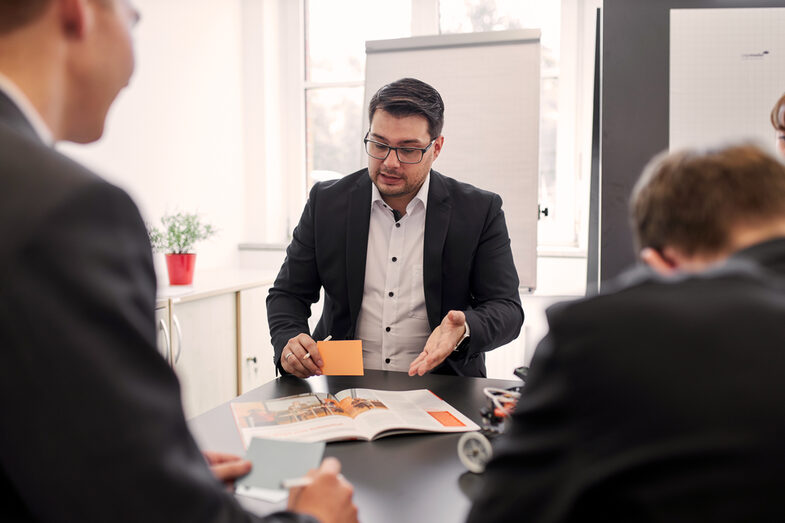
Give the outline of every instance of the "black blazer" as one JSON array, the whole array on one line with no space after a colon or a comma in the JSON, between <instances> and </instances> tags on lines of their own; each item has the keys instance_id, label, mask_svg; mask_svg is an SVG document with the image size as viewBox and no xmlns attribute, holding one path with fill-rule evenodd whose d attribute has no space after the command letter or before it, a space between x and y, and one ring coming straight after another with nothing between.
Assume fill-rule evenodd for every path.
<instances>
[{"instance_id":1,"label":"black blazer","mask_svg":"<svg viewBox=\"0 0 785 523\"><path fill-rule=\"evenodd\" d=\"M142 219L128 195L43 144L17 108L0 91L0 521L159 522L206 522L253 521L212 475L189 432L182 412L178 382L172 370L157 351L154 309L156 283L149 242ZM271 518L278 521L311 521L287 513Z\"/></svg>"},{"instance_id":2,"label":"black blazer","mask_svg":"<svg viewBox=\"0 0 785 523\"><path fill-rule=\"evenodd\" d=\"M703 274L666 279L641 269L622 278L623 289L549 309L550 331L535 353L524 392L507 433L496 441L495 456L484 475L484 488L468 519L473 522L525 520L535 522L594 521L659 521L666 522L785 521L785 475L785 238L754 246L733 256L722 266Z\"/></svg>"},{"instance_id":3,"label":"black blazer","mask_svg":"<svg viewBox=\"0 0 785 523\"><path fill-rule=\"evenodd\" d=\"M431 171L424 235L423 274L426 308L431 329L436 328L449 310L464 310L470 329L470 343L443 362L433 372L469 376L485 376L484 352L516 339L523 322L518 286L519 282L513 260L500 197ZM290 338L309 330L307 321L311 304L317 301L322 287L326 293L323 314L313 334L315 340L331 335L336 339L353 339L362 301L371 206L372 183L366 168L336 181L318 183L313 187L299 223L295 229L285 260L267 300L268 316L277 367L283 373L280 363L282 349Z\"/></svg>"}]
</instances>

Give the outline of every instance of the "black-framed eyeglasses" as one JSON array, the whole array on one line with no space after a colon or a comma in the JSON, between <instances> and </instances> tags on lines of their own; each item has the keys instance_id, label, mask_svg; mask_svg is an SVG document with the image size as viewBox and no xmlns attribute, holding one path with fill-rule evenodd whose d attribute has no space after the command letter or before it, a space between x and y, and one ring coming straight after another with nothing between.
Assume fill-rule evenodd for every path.
<instances>
[{"instance_id":1,"label":"black-framed eyeglasses","mask_svg":"<svg viewBox=\"0 0 785 523\"><path fill-rule=\"evenodd\" d=\"M425 153L434 143L436 139L435 137L426 148L407 147L394 147L372 140L368 138L370 131L368 131L364 139L365 148L368 155L373 158L379 160L385 160L393 149L395 151L398 161L403 164L417 164L421 162Z\"/></svg>"}]
</instances>

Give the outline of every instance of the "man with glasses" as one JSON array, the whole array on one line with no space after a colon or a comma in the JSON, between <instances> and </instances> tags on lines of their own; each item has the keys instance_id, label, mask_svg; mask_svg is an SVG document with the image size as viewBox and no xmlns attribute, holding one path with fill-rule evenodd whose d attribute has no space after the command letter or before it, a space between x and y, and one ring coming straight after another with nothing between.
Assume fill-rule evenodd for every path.
<instances>
[{"instance_id":1,"label":"man with glasses","mask_svg":"<svg viewBox=\"0 0 785 523\"><path fill-rule=\"evenodd\" d=\"M485 376L484 353L516 338L523 322L517 279L500 197L445 176L430 168L443 148L444 105L440 95L430 84L407 77L380 88L369 102L369 129L364 139L369 166L339 180L315 184L287 251L287 256L267 300L268 316L275 353L275 363L279 371L301 377L321 374L322 361L314 339L361 339L365 368L408 372L411 376L428 372L469 376ZM307 334L311 304L317 301L322 287L325 295L323 313L312 337Z\"/></svg>"}]
</instances>

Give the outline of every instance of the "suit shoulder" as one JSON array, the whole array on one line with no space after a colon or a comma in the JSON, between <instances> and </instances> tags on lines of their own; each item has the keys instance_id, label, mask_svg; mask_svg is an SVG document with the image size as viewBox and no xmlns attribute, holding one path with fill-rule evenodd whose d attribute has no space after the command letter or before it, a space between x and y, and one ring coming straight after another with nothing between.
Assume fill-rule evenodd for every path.
<instances>
[{"instance_id":1,"label":"suit shoulder","mask_svg":"<svg viewBox=\"0 0 785 523\"><path fill-rule=\"evenodd\" d=\"M135 226L143 225L136 206L126 192L103 179L83 166L52 149L40 143L0 129L0 171L3 175L0 179L0 242L6 247L5 252L13 250L15 245L33 237L37 231L43 230L54 220L61 220L76 213L93 214L98 218L114 217L131 222Z\"/></svg>"},{"instance_id":2,"label":"suit shoulder","mask_svg":"<svg viewBox=\"0 0 785 523\"><path fill-rule=\"evenodd\" d=\"M0 215L3 223L21 215L34 219L35 215L45 214L84 191L97 191L104 197L119 196L122 191L82 165L53 149L41 143L4 129L0 127L0 170L4 173L0 180Z\"/></svg>"},{"instance_id":3,"label":"suit shoulder","mask_svg":"<svg viewBox=\"0 0 785 523\"><path fill-rule=\"evenodd\" d=\"M445 188L451 197L458 202L474 205L490 205L496 201L500 207L502 202L501 198L497 193L479 188L471 184L454 179L433 170L432 175L436 183L443 183Z\"/></svg>"},{"instance_id":4,"label":"suit shoulder","mask_svg":"<svg viewBox=\"0 0 785 523\"><path fill-rule=\"evenodd\" d=\"M606 313L609 309L622 308L629 311L635 302L645 304L649 295L678 289L674 285L674 281L658 274L644 266L638 266L625 272L608 282L604 283L603 289L600 293L557 303L549 307L546 312L549 323L552 326L561 320L571 320Z\"/></svg>"},{"instance_id":5,"label":"suit shoulder","mask_svg":"<svg viewBox=\"0 0 785 523\"><path fill-rule=\"evenodd\" d=\"M52 184L56 187L94 181L101 178L85 167L54 149L36 140L32 140L5 127L0 125L0 164L3 168L4 176L0 182L12 188L36 184Z\"/></svg>"},{"instance_id":6,"label":"suit shoulder","mask_svg":"<svg viewBox=\"0 0 785 523\"><path fill-rule=\"evenodd\" d=\"M639 324L643 321L653 324L663 321L678 323L684 318L694 318L695 314L721 322L720 317L732 317L745 307L758 307L757 303L772 294L782 294L785 289L785 275L767 270L750 262L726 265L700 273L663 276L643 266L634 268L622 274L607 284L605 289L599 294L553 305L547 311L549 325L558 330L562 325L569 329L579 324L592 325L614 323L621 325L626 323Z\"/></svg>"},{"instance_id":7,"label":"suit shoulder","mask_svg":"<svg viewBox=\"0 0 785 523\"><path fill-rule=\"evenodd\" d=\"M315 215L326 216L322 213L329 215L345 212L354 194L367 194L370 205L371 182L366 169L362 169L339 179L329 180L315 183L309 194L306 210Z\"/></svg>"},{"instance_id":8,"label":"suit shoulder","mask_svg":"<svg viewBox=\"0 0 785 523\"><path fill-rule=\"evenodd\" d=\"M339 194L343 194L353 187L365 182L370 183L367 169L364 168L338 179L316 182L310 191L311 195L315 195L323 193L332 195Z\"/></svg>"}]
</instances>

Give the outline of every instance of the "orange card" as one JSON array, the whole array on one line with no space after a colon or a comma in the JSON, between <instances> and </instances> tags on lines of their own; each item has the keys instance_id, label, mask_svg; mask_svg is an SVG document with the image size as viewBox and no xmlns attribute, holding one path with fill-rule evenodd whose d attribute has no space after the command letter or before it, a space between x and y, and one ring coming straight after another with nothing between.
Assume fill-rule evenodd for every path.
<instances>
[{"instance_id":1,"label":"orange card","mask_svg":"<svg viewBox=\"0 0 785 523\"><path fill-rule=\"evenodd\" d=\"M428 415L429 414L445 427L462 427L466 425L458 419L451 413L447 411L428 411Z\"/></svg>"},{"instance_id":2,"label":"orange card","mask_svg":"<svg viewBox=\"0 0 785 523\"><path fill-rule=\"evenodd\" d=\"M317 347L323 360L322 375L343 375L360 376L364 375L362 352L362 340L346 340L344 341L317 341Z\"/></svg>"}]
</instances>

